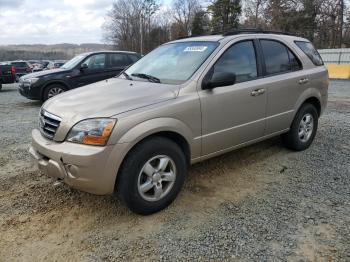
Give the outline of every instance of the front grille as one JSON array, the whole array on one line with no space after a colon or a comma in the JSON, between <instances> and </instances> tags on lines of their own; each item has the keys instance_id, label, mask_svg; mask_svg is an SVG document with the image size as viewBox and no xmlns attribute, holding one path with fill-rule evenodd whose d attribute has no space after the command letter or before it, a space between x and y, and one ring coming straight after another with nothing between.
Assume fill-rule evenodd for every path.
<instances>
[{"instance_id":1,"label":"front grille","mask_svg":"<svg viewBox=\"0 0 350 262\"><path fill-rule=\"evenodd\" d=\"M44 136L47 138L52 140L53 139L60 124L61 120L62 119L44 110L41 110L39 118L39 129L43 136Z\"/></svg>"}]
</instances>

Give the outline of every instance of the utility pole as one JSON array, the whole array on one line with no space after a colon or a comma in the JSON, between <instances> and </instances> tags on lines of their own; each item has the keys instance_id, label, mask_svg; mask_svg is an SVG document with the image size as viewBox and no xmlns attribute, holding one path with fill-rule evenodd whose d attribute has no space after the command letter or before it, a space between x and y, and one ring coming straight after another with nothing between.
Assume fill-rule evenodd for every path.
<instances>
[{"instance_id":1,"label":"utility pole","mask_svg":"<svg viewBox=\"0 0 350 262\"><path fill-rule=\"evenodd\" d=\"M340 21L340 26L339 31L340 29L339 36L339 48L343 47L342 46L343 30L344 9L344 0L338 0L340 1L339 5L340 3L340 13L339 17Z\"/></svg>"},{"instance_id":2,"label":"utility pole","mask_svg":"<svg viewBox=\"0 0 350 262\"><path fill-rule=\"evenodd\" d=\"M140 15L140 53L142 57L143 54L143 27L142 12Z\"/></svg>"}]
</instances>

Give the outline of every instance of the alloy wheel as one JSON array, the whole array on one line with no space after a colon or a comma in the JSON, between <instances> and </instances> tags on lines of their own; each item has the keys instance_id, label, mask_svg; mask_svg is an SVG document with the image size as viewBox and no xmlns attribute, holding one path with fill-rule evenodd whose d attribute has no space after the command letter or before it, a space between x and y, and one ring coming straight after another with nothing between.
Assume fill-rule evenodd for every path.
<instances>
[{"instance_id":1,"label":"alloy wheel","mask_svg":"<svg viewBox=\"0 0 350 262\"><path fill-rule=\"evenodd\" d=\"M52 98L52 97L57 95L63 93L65 90L59 87L54 87L50 89L48 93L48 98Z\"/></svg>"},{"instance_id":2,"label":"alloy wheel","mask_svg":"<svg viewBox=\"0 0 350 262\"><path fill-rule=\"evenodd\" d=\"M176 178L176 167L174 162L169 156L161 155L153 157L147 161L141 170L139 174L138 181L138 191L142 198L147 201L158 201L166 196L171 190L175 182Z\"/></svg>"},{"instance_id":3,"label":"alloy wheel","mask_svg":"<svg viewBox=\"0 0 350 262\"><path fill-rule=\"evenodd\" d=\"M308 141L310 138L313 132L314 126L314 120L312 115L308 113L307 112L302 118L299 125L298 135L301 142L302 141L304 143Z\"/></svg>"}]
</instances>

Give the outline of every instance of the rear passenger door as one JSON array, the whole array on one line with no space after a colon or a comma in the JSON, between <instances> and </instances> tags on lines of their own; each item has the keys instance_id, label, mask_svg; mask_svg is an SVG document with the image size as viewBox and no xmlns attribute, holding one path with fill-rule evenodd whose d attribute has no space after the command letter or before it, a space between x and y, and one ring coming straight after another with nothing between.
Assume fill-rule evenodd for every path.
<instances>
[{"instance_id":1,"label":"rear passenger door","mask_svg":"<svg viewBox=\"0 0 350 262\"><path fill-rule=\"evenodd\" d=\"M109 78L113 77L117 75L122 71L129 65L133 63L132 62L127 54L119 53L109 53L107 57L108 57L107 62L108 60L106 72L107 72Z\"/></svg>"},{"instance_id":2,"label":"rear passenger door","mask_svg":"<svg viewBox=\"0 0 350 262\"><path fill-rule=\"evenodd\" d=\"M264 81L268 82L267 93L266 126L265 135L272 134L289 128L294 116L294 107L298 98L308 85L307 80L302 81L308 77L302 69L302 64L295 51L294 51L284 43L276 39L259 39L262 55L264 59L263 67L264 75Z\"/></svg>"}]
</instances>

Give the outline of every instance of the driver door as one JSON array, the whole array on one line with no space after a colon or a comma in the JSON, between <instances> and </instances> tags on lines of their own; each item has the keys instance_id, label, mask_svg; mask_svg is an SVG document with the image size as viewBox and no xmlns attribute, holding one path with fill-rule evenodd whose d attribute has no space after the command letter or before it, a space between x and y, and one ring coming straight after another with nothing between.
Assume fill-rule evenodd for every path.
<instances>
[{"instance_id":1,"label":"driver door","mask_svg":"<svg viewBox=\"0 0 350 262\"><path fill-rule=\"evenodd\" d=\"M260 138L264 135L267 97L266 92L268 86L258 79L261 74L261 68L259 64L256 47L256 42L252 39L248 39L231 44L225 51L221 52L220 56L213 66L214 73L227 72L234 73L236 77L235 85L223 86L205 90L200 90L199 93L201 103L202 117L202 155L206 155L228 149L252 140Z\"/></svg>"},{"instance_id":2,"label":"driver door","mask_svg":"<svg viewBox=\"0 0 350 262\"><path fill-rule=\"evenodd\" d=\"M75 87L79 87L83 86L103 80L108 78L108 75L106 71L106 54L102 53L98 53L100 54L95 54L90 56L83 61L81 65L86 64L88 68L81 68L79 73L74 78L74 85Z\"/></svg>"}]
</instances>

